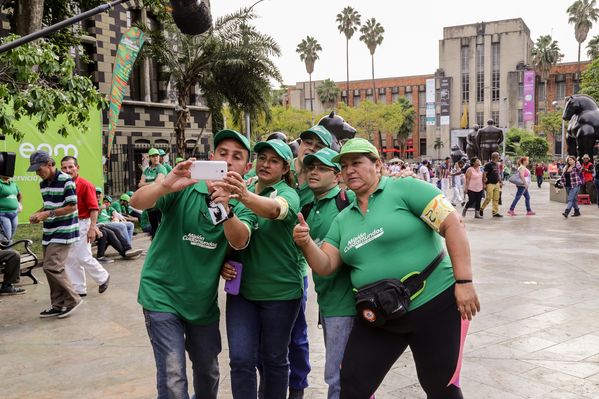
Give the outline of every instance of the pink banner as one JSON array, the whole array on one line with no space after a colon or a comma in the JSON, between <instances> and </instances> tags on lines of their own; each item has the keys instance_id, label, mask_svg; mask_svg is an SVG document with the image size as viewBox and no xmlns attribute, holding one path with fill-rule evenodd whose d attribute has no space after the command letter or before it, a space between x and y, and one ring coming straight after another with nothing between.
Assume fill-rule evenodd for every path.
<instances>
[{"instance_id":1,"label":"pink banner","mask_svg":"<svg viewBox=\"0 0 599 399\"><path fill-rule=\"evenodd\" d=\"M535 93L535 72L530 70L524 72L523 99L523 122L531 121L535 122L535 103L534 99Z\"/></svg>"}]
</instances>

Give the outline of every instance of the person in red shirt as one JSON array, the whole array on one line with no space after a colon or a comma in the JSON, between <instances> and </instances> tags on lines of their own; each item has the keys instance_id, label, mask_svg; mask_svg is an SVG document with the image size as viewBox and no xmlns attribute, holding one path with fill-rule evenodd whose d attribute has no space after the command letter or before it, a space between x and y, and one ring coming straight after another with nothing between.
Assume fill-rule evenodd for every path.
<instances>
[{"instance_id":1,"label":"person in red shirt","mask_svg":"<svg viewBox=\"0 0 599 399\"><path fill-rule=\"evenodd\" d=\"M535 167L535 174L537 182L538 188L541 188L544 180L544 173L546 169L545 165L542 163L537 163Z\"/></svg>"},{"instance_id":2,"label":"person in red shirt","mask_svg":"<svg viewBox=\"0 0 599 399\"><path fill-rule=\"evenodd\" d=\"M95 282L99 285L99 294L105 292L108 287L110 275L92 255L91 244L101 233L96 225L99 209L94 185L79 175L79 166L75 157L69 156L65 156L61 161L61 170L70 175L76 185L77 202L79 223L80 240L72 245L65 263L65 269L70 280L76 292L82 297L87 296L87 291L85 271L87 271Z\"/></svg>"},{"instance_id":3,"label":"person in red shirt","mask_svg":"<svg viewBox=\"0 0 599 399\"><path fill-rule=\"evenodd\" d=\"M580 193L591 195L592 189L594 185L594 179L593 175L594 169L594 165L588 154L584 154L582 158L582 169L583 185ZM590 199L593 200L593 198Z\"/></svg>"}]
</instances>

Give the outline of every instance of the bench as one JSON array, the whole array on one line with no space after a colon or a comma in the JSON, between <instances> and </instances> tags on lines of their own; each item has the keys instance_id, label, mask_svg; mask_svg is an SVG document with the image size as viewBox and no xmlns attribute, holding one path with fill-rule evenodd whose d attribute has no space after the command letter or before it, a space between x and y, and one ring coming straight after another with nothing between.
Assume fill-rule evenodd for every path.
<instances>
[{"instance_id":1,"label":"bench","mask_svg":"<svg viewBox=\"0 0 599 399\"><path fill-rule=\"evenodd\" d=\"M35 253L31 249L32 241L28 239L25 239L14 242L10 245L6 245L0 242L0 249L6 250L11 249L19 253L20 253L20 275L29 277L33 282L33 284L38 284L37 278L33 275L32 270L37 267L41 266L38 258ZM4 269L2 265L0 265L0 273L3 273ZM23 245L23 249L19 251L19 245Z\"/></svg>"}]
</instances>

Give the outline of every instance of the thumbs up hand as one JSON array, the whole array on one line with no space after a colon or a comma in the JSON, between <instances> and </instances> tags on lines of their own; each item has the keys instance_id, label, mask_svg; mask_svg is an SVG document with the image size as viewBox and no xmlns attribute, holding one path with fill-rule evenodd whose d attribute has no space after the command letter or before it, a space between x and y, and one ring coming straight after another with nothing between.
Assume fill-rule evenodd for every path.
<instances>
[{"instance_id":1,"label":"thumbs up hand","mask_svg":"<svg viewBox=\"0 0 599 399\"><path fill-rule=\"evenodd\" d=\"M296 245L300 247L304 247L310 243L311 239L309 233L310 229L303 216L301 213L298 213L298 224L294 228L293 233L293 237Z\"/></svg>"}]
</instances>

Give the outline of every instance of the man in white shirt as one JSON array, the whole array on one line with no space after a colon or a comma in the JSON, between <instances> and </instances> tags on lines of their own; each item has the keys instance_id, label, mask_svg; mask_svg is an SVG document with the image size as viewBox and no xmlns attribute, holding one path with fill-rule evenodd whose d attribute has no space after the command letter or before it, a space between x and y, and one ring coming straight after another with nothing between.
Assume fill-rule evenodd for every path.
<instances>
[{"instance_id":1,"label":"man in white shirt","mask_svg":"<svg viewBox=\"0 0 599 399\"><path fill-rule=\"evenodd\" d=\"M431 180L429 171L428 166L429 161L428 160L424 160L421 166L418 170L418 177L423 180L430 183Z\"/></svg>"}]
</instances>

